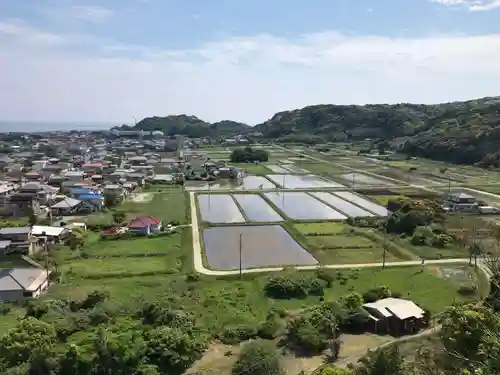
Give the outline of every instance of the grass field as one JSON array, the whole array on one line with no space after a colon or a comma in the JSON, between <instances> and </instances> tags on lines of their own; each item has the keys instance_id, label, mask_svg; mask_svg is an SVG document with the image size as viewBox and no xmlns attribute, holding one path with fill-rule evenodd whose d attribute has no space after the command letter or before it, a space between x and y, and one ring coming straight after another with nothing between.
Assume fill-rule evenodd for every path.
<instances>
[{"instance_id":1,"label":"grass field","mask_svg":"<svg viewBox=\"0 0 500 375\"><path fill-rule=\"evenodd\" d=\"M305 236L312 234L318 234L325 235L338 234L344 231L349 229L348 225L338 222L321 222L319 223L296 223L293 225L299 232Z\"/></svg>"},{"instance_id":2,"label":"grass field","mask_svg":"<svg viewBox=\"0 0 500 375\"><path fill-rule=\"evenodd\" d=\"M370 247L376 247L375 243L369 239L361 236L355 235L323 235L319 236L306 236L308 242L313 248L318 249L323 249L350 248L363 247L361 248Z\"/></svg>"},{"instance_id":3,"label":"grass field","mask_svg":"<svg viewBox=\"0 0 500 375\"><path fill-rule=\"evenodd\" d=\"M405 238L391 237L393 242L404 247L416 255L425 259L435 259L458 258L465 258L469 256L467 250L461 247L451 244L444 248L437 248L424 245L425 246L421 246L411 245L411 237Z\"/></svg>"},{"instance_id":4,"label":"grass field","mask_svg":"<svg viewBox=\"0 0 500 375\"><path fill-rule=\"evenodd\" d=\"M275 300L266 297L263 291L268 275L246 275L240 280L234 277L218 278L201 278L198 282L186 283L181 275L151 276L106 279L105 283L99 280L76 279L67 284L55 285L49 294L53 297L71 296L76 299L97 288L109 291L112 298L108 303L115 309L133 309L145 300L163 300L169 297L174 305L182 306L184 310L194 313L200 320L207 331L215 331L227 327L264 319L269 309L273 307L281 309L296 310L319 302L319 297L311 296L305 299ZM325 300L335 300L352 290L364 292L378 285L387 285L391 290L399 292L434 312L440 311L454 302L468 300L457 293L458 284L440 278L430 271L421 273L419 267L405 267L401 268L347 270L338 272L348 277L346 284L336 281L325 293ZM304 271L304 275L311 274Z\"/></svg>"},{"instance_id":5,"label":"grass field","mask_svg":"<svg viewBox=\"0 0 500 375\"><path fill-rule=\"evenodd\" d=\"M160 218L165 222L173 221L177 221L183 224L187 223L186 218L186 214L187 204L186 197L182 188L175 187L170 189L165 189L160 193L152 193L153 195L152 199L148 202L141 202L127 201L118 207L118 210L127 212L129 216L149 215Z\"/></svg>"},{"instance_id":6,"label":"grass field","mask_svg":"<svg viewBox=\"0 0 500 375\"><path fill-rule=\"evenodd\" d=\"M61 267L61 271L64 273L64 277L70 277L93 278L117 276L120 277L155 273L174 272L178 271L178 267L168 257L152 256L153 257L133 258L92 258L72 261L68 264Z\"/></svg>"},{"instance_id":7,"label":"grass field","mask_svg":"<svg viewBox=\"0 0 500 375\"><path fill-rule=\"evenodd\" d=\"M138 238L133 238L121 240L99 240L98 236L93 235L90 240L87 240L88 245L83 248L82 252L91 257L132 257L141 256L149 254L162 254L166 256L170 256L174 253L180 252L180 234L174 233L168 237Z\"/></svg>"},{"instance_id":8,"label":"grass field","mask_svg":"<svg viewBox=\"0 0 500 375\"><path fill-rule=\"evenodd\" d=\"M383 255L384 251L382 247L371 247L369 248L330 248L318 249L311 251L314 257L322 264L349 264L372 263L381 263L383 260ZM399 259L389 252L386 252L386 262L398 261Z\"/></svg>"},{"instance_id":9,"label":"grass field","mask_svg":"<svg viewBox=\"0 0 500 375\"><path fill-rule=\"evenodd\" d=\"M403 195L368 195L370 196L366 196L373 201L374 201L383 206L386 207L389 200L398 199L398 198L402 198L405 196Z\"/></svg>"}]
</instances>

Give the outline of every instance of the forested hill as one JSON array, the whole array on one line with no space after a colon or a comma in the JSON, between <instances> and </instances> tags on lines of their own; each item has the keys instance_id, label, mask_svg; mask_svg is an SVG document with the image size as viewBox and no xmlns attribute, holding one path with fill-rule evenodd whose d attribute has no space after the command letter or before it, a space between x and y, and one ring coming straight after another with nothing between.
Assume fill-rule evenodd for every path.
<instances>
[{"instance_id":1,"label":"forested hill","mask_svg":"<svg viewBox=\"0 0 500 375\"><path fill-rule=\"evenodd\" d=\"M212 123L204 121L195 116L181 115L175 115L163 117L149 117L145 118L139 122L133 127L122 127L117 129L130 130L141 130L148 131L159 130L170 136L177 134L196 138L201 137L228 137L248 131L251 127L243 123L228 120Z\"/></svg>"},{"instance_id":2,"label":"forested hill","mask_svg":"<svg viewBox=\"0 0 500 375\"><path fill-rule=\"evenodd\" d=\"M401 145L402 149L411 154L460 163L500 167L500 96L475 100L433 105L424 105L412 104L348 106L332 105L321 105L309 106L301 109L277 113L269 120L256 126L255 130L263 133L265 137L281 139L305 139L312 136L318 136L328 141L339 140L358 140L367 138L392 140Z\"/></svg>"}]
</instances>

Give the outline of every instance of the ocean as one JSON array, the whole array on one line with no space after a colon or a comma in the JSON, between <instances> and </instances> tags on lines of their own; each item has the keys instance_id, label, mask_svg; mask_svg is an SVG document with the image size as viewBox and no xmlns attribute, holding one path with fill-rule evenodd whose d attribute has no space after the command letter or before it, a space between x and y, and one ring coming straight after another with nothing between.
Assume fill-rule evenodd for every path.
<instances>
[{"instance_id":1,"label":"ocean","mask_svg":"<svg viewBox=\"0 0 500 375\"><path fill-rule=\"evenodd\" d=\"M0 133L11 132L38 132L64 130L62 131L79 130L108 130L112 127L121 125L121 123L91 122L45 122L23 121L0 121Z\"/></svg>"}]
</instances>

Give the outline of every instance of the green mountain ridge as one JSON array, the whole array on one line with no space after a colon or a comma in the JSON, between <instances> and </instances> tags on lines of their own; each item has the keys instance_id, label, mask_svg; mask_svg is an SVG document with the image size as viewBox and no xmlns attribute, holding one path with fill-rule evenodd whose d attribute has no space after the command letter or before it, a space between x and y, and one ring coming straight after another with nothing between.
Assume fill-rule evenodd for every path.
<instances>
[{"instance_id":1,"label":"green mountain ridge","mask_svg":"<svg viewBox=\"0 0 500 375\"><path fill-rule=\"evenodd\" d=\"M500 167L500 96L459 102L454 102L430 105L418 104L322 105L315 105L293 110L279 112L265 122L252 126L242 123L227 120L213 123L206 122L194 116L182 115L159 117L149 117L142 120L134 127L126 129L145 130L161 130L167 135L179 134L194 137L227 137L250 132L261 132L265 138L280 141L301 141L313 138L326 141L355 141L370 138L374 140L387 140L404 152L413 155L457 163L476 164L485 167Z\"/></svg>"},{"instance_id":2,"label":"green mountain ridge","mask_svg":"<svg viewBox=\"0 0 500 375\"><path fill-rule=\"evenodd\" d=\"M470 164L477 164L484 167L500 167L500 97L488 97L475 100L429 105L409 104L343 105L316 105L290 111L279 112L269 120L256 126L255 130L263 133L264 137L285 140L299 139L305 137L318 136L327 141L362 140L367 138L390 141L402 151L409 154L457 163Z\"/></svg>"},{"instance_id":3,"label":"green mountain ridge","mask_svg":"<svg viewBox=\"0 0 500 375\"><path fill-rule=\"evenodd\" d=\"M162 117L153 116L145 118L132 127L122 127L117 129L153 131L154 130L159 130L164 132L164 134L170 136L178 134L196 138L201 137L226 137L244 133L253 127L243 123L227 120L211 123L202 120L195 116L190 116L184 115L173 115Z\"/></svg>"}]
</instances>

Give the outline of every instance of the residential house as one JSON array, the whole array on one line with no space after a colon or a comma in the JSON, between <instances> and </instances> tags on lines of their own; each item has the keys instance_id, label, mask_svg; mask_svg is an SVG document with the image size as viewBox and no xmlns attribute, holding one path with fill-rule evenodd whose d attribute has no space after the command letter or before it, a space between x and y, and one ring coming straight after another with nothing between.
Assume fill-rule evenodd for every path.
<instances>
[{"instance_id":1,"label":"residential house","mask_svg":"<svg viewBox=\"0 0 500 375\"><path fill-rule=\"evenodd\" d=\"M63 183L65 180L66 179L62 176L51 175L48 180L47 184L50 186L59 188L60 190L62 187Z\"/></svg>"},{"instance_id":2,"label":"residential house","mask_svg":"<svg viewBox=\"0 0 500 375\"><path fill-rule=\"evenodd\" d=\"M8 205L8 209L11 214L15 216L26 216L32 213L39 214L41 205L44 206L50 205L55 199L58 189L53 187L35 182L31 182L23 185L15 193L10 195Z\"/></svg>"},{"instance_id":3,"label":"residential house","mask_svg":"<svg viewBox=\"0 0 500 375\"><path fill-rule=\"evenodd\" d=\"M24 227L8 227L0 228L0 241L10 241L6 254L14 252L24 254L31 254L34 250L32 232L31 227L28 226Z\"/></svg>"},{"instance_id":4,"label":"residential house","mask_svg":"<svg viewBox=\"0 0 500 375\"><path fill-rule=\"evenodd\" d=\"M77 196L77 199L82 202L81 207L79 207L79 212L84 212L88 213L95 212L99 212L103 209L104 205L104 199L103 195L99 194L85 194Z\"/></svg>"},{"instance_id":5,"label":"residential house","mask_svg":"<svg viewBox=\"0 0 500 375\"><path fill-rule=\"evenodd\" d=\"M426 312L418 306L412 301L396 298L385 298L371 303L366 303L362 306L369 314L370 321L375 332L388 332L397 334L414 333L428 325L427 316Z\"/></svg>"},{"instance_id":6,"label":"residential house","mask_svg":"<svg viewBox=\"0 0 500 375\"><path fill-rule=\"evenodd\" d=\"M103 186L103 190L104 194L111 194L122 195L123 193L123 189L122 185L116 184L107 184Z\"/></svg>"},{"instance_id":7,"label":"residential house","mask_svg":"<svg viewBox=\"0 0 500 375\"><path fill-rule=\"evenodd\" d=\"M98 174L102 174L103 172L104 163L102 162L89 162L84 164L83 163L82 170L90 176L91 175Z\"/></svg>"},{"instance_id":8,"label":"residential house","mask_svg":"<svg viewBox=\"0 0 500 375\"><path fill-rule=\"evenodd\" d=\"M170 174L164 174L160 175L158 174L150 180L152 184L173 184L174 180L172 175Z\"/></svg>"},{"instance_id":9,"label":"residential house","mask_svg":"<svg viewBox=\"0 0 500 375\"><path fill-rule=\"evenodd\" d=\"M53 175L62 175L68 171L69 169L69 165L68 163L64 163L52 164L48 163L45 166L40 172L43 177L47 179L51 177Z\"/></svg>"},{"instance_id":10,"label":"residential house","mask_svg":"<svg viewBox=\"0 0 500 375\"><path fill-rule=\"evenodd\" d=\"M230 178L235 179L242 178L244 174L244 172L242 168L231 166L226 166L228 167L219 168L219 177L222 178Z\"/></svg>"},{"instance_id":11,"label":"residential house","mask_svg":"<svg viewBox=\"0 0 500 375\"><path fill-rule=\"evenodd\" d=\"M478 210L479 205L476 198L472 196L462 192L458 193L450 193L445 196L444 207L453 212L468 212L470 213L479 211Z\"/></svg>"},{"instance_id":12,"label":"residential house","mask_svg":"<svg viewBox=\"0 0 500 375\"><path fill-rule=\"evenodd\" d=\"M143 166L146 164L147 160L148 159L144 156L136 156L129 158L127 161L130 165L135 166Z\"/></svg>"},{"instance_id":13,"label":"residential house","mask_svg":"<svg viewBox=\"0 0 500 375\"><path fill-rule=\"evenodd\" d=\"M107 176L108 179L113 182L116 183L120 182L125 180L126 172L124 171L115 171Z\"/></svg>"},{"instance_id":14,"label":"residential house","mask_svg":"<svg viewBox=\"0 0 500 375\"><path fill-rule=\"evenodd\" d=\"M3 171L1 170L14 162L14 160L7 155L5 154L0 154L0 171Z\"/></svg>"},{"instance_id":15,"label":"residential house","mask_svg":"<svg viewBox=\"0 0 500 375\"><path fill-rule=\"evenodd\" d=\"M10 240L0 240L0 256L5 256L5 255L10 253L10 246L12 241Z\"/></svg>"},{"instance_id":16,"label":"residential house","mask_svg":"<svg viewBox=\"0 0 500 375\"><path fill-rule=\"evenodd\" d=\"M162 226L162 220L158 218L155 218L151 216L144 216L142 217L138 217L131 220L127 227L128 227L130 233L141 236L148 236L152 234L160 231Z\"/></svg>"},{"instance_id":17,"label":"residential house","mask_svg":"<svg viewBox=\"0 0 500 375\"><path fill-rule=\"evenodd\" d=\"M133 181L129 181L122 184L123 187L125 196L126 196L133 192L138 186L139 185L135 182Z\"/></svg>"},{"instance_id":18,"label":"residential house","mask_svg":"<svg viewBox=\"0 0 500 375\"><path fill-rule=\"evenodd\" d=\"M50 242L58 243L70 234L70 230L64 227L47 226L35 225L32 228L32 236L36 238L40 238L45 237Z\"/></svg>"},{"instance_id":19,"label":"residential house","mask_svg":"<svg viewBox=\"0 0 500 375\"><path fill-rule=\"evenodd\" d=\"M35 195L41 205L47 205L51 204L54 200L59 190L59 189L48 185L42 184L38 182L30 182L23 185L18 189L19 193L31 193Z\"/></svg>"},{"instance_id":20,"label":"residential house","mask_svg":"<svg viewBox=\"0 0 500 375\"><path fill-rule=\"evenodd\" d=\"M32 170L35 171L39 172L43 170L47 164L49 162L46 160L34 160L32 163Z\"/></svg>"},{"instance_id":21,"label":"residential house","mask_svg":"<svg viewBox=\"0 0 500 375\"><path fill-rule=\"evenodd\" d=\"M154 176L155 172L155 170L154 166L150 165L146 165L142 166L132 166L131 169L136 173L140 173L144 175L145 176Z\"/></svg>"},{"instance_id":22,"label":"residential house","mask_svg":"<svg viewBox=\"0 0 500 375\"><path fill-rule=\"evenodd\" d=\"M66 172L64 175L65 178L70 181L77 182L83 180L86 176L84 171L73 170Z\"/></svg>"},{"instance_id":23,"label":"residential house","mask_svg":"<svg viewBox=\"0 0 500 375\"><path fill-rule=\"evenodd\" d=\"M132 181L136 182L139 186L143 186L145 182L145 176L143 173L139 173L131 172L133 173L128 173L126 176L127 181Z\"/></svg>"},{"instance_id":24,"label":"residential house","mask_svg":"<svg viewBox=\"0 0 500 375\"><path fill-rule=\"evenodd\" d=\"M62 200L51 206L52 212L54 215L59 216L69 215L77 213L82 205L82 201L73 198L69 198L67 197Z\"/></svg>"},{"instance_id":25,"label":"residential house","mask_svg":"<svg viewBox=\"0 0 500 375\"><path fill-rule=\"evenodd\" d=\"M32 171L25 174L24 177L27 181L32 181L34 182L42 180L42 176L39 172L35 171Z\"/></svg>"},{"instance_id":26,"label":"residential house","mask_svg":"<svg viewBox=\"0 0 500 375\"><path fill-rule=\"evenodd\" d=\"M71 196L78 199L78 196L90 194L98 194L100 190L93 186L76 186L78 187L73 187L69 188L69 192Z\"/></svg>"},{"instance_id":27,"label":"residential house","mask_svg":"<svg viewBox=\"0 0 500 375\"><path fill-rule=\"evenodd\" d=\"M26 298L36 298L43 294L48 289L49 283L49 274L46 270L37 268L5 268L0 270L0 301L11 302L20 301Z\"/></svg>"},{"instance_id":28,"label":"residential house","mask_svg":"<svg viewBox=\"0 0 500 375\"><path fill-rule=\"evenodd\" d=\"M0 207L3 207L7 202L9 197L15 192L15 188L14 184L0 182Z\"/></svg>"}]
</instances>

